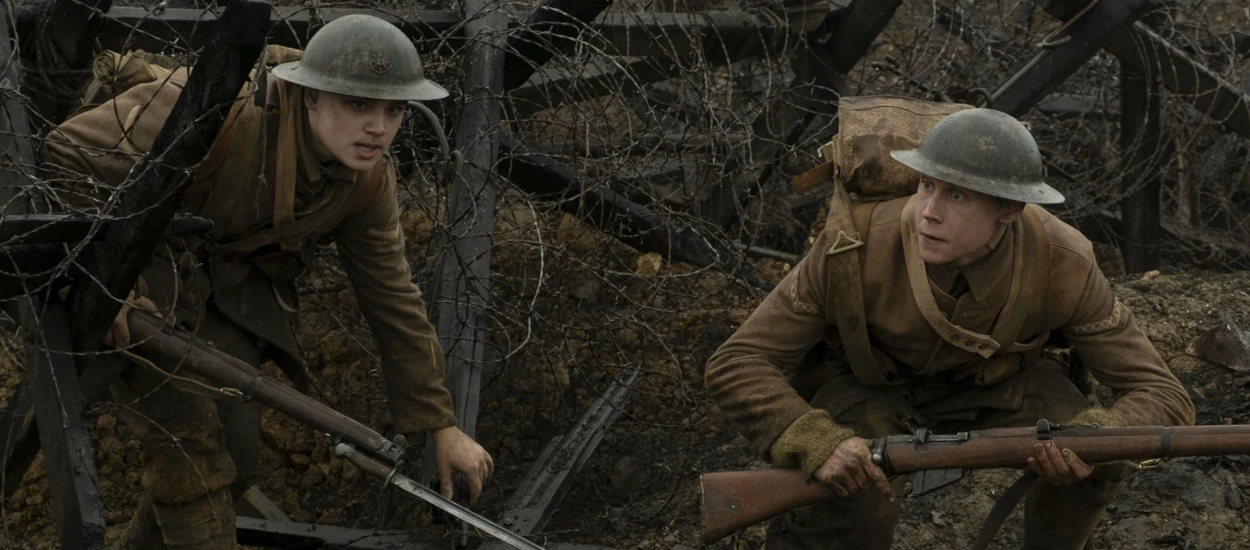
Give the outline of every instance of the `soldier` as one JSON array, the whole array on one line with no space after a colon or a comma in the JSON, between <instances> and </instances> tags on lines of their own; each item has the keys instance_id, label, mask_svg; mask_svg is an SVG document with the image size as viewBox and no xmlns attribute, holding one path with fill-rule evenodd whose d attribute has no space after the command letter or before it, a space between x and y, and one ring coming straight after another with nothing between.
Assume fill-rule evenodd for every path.
<instances>
[{"instance_id":1,"label":"soldier","mask_svg":"<svg viewBox=\"0 0 1250 550\"><path fill-rule=\"evenodd\" d=\"M129 302L115 322L107 341L122 349L130 342L124 314L131 304L147 306L226 352L257 366L271 358L301 388L308 379L293 331L297 302L294 282L319 242L332 238L355 291L361 309L377 339L393 427L400 434L432 433L444 496L450 497L452 470L466 473L473 502L494 468L489 453L457 428L450 395L444 386L442 351L407 263L399 220L396 173L388 152L409 102L446 98L445 89L426 79L415 47L399 29L373 16L353 15L334 20L313 36L301 60L281 64L271 70L264 107L256 105L251 88L235 103L207 159L197 168L180 210L211 219L216 224L207 237L172 240L158 248ZM206 549L236 548L233 501L256 474L260 405L228 401L194 393L202 385L178 375L175 365L131 366L111 389L123 417L141 436L146 497L122 539L126 547ZM97 213L153 142L186 81L187 70L179 69L127 90L115 98L68 120L46 138L45 157L67 176L54 189L52 199L68 208Z\"/></svg>"},{"instance_id":2,"label":"soldier","mask_svg":"<svg viewBox=\"0 0 1250 550\"><path fill-rule=\"evenodd\" d=\"M1091 243L1075 229L1035 205L1062 203L1062 195L1043 181L1040 153L1029 131L1010 115L987 109L969 109L949 115L928 131L918 148L892 152L891 157L919 174L915 194L893 200L852 205L840 187L826 226L807 255L708 361L706 381L709 394L761 455L777 466L800 468L841 497L773 520L768 529L767 548L889 549L899 514L903 478L890 481L870 457L868 439L928 428L941 432L1033 425L1042 417L1053 422L1110 426L1193 424L1194 408L1186 392L1119 301L1095 263ZM1045 479L1033 485L1026 498L1024 549L1082 549L1128 470L1123 464L1092 466L1048 443L1036 445L1029 468ZM1094 409L1070 379L1067 367L1040 355L1053 331L1061 332L1097 380L1118 395L1111 407ZM796 373L809 351L823 338L834 352L810 372Z\"/></svg>"}]
</instances>

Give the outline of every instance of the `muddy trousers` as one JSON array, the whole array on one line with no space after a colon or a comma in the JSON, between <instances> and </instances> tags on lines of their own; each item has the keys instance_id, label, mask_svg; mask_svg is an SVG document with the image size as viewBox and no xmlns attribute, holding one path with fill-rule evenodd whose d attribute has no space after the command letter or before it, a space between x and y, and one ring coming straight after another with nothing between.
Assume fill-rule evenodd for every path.
<instances>
[{"instance_id":1,"label":"muddy trousers","mask_svg":"<svg viewBox=\"0 0 1250 550\"><path fill-rule=\"evenodd\" d=\"M167 377L146 368L132 366L110 388L122 419L135 430L141 443L144 466L141 484L145 494L120 543L121 549L152 549L221 550L236 548L234 499L240 496L255 475L259 450L260 404L201 396L176 388ZM253 339L210 308L198 332L200 339L211 342L219 349L255 366L261 364L261 354ZM159 365L164 369L176 372L176 365Z\"/></svg>"},{"instance_id":2,"label":"muddy trousers","mask_svg":"<svg viewBox=\"0 0 1250 550\"><path fill-rule=\"evenodd\" d=\"M869 438L911 433L917 428L927 426L940 433L1003 427L1034 426L1040 417L1059 423L1070 419L1088 407L1088 402L1068 379L1066 371L1053 362L1038 363L1004 384L1019 384L1015 389L1002 392L1016 396L999 400L1001 408L989 407L974 411L950 411L948 404L945 416L965 418L933 421L944 414L928 414L927 408L909 403L904 392L878 392L846 381L829 383L814 396L811 404L828 409L837 423L854 429L859 437ZM903 498L890 503L874 489L847 499L836 499L805 507L773 520L768 527L765 547L769 550L885 550L891 548ZM1075 486L1059 487L1042 480L1035 484L1025 499L1024 550L1082 550L1114 497L1119 483L1130 471L1122 465L1098 466L1090 477ZM896 496L906 488L904 475L891 480ZM996 399L979 400L993 404Z\"/></svg>"}]
</instances>

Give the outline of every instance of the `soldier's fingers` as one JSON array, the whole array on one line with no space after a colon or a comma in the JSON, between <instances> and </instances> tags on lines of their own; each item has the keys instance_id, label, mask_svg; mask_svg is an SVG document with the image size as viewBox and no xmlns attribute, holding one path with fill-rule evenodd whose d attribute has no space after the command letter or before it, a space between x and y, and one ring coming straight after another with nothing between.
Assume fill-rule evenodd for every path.
<instances>
[{"instance_id":1,"label":"soldier's fingers","mask_svg":"<svg viewBox=\"0 0 1250 550\"><path fill-rule=\"evenodd\" d=\"M1048 454L1047 454L1043 445L1039 444L1034 447L1034 459L1040 471L1041 476L1049 478L1053 478L1057 475L1053 467L1050 463Z\"/></svg>"},{"instance_id":2,"label":"soldier's fingers","mask_svg":"<svg viewBox=\"0 0 1250 550\"><path fill-rule=\"evenodd\" d=\"M483 451L485 455L486 469L486 475L485 477L488 481L493 475L493 470L494 468L493 459L490 454Z\"/></svg>"},{"instance_id":3,"label":"soldier's fingers","mask_svg":"<svg viewBox=\"0 0 1250 550\"><path fill-rule=\"evenodd\" d=\"M483 485L483 481L480 471L473 474L467 474L466 477L468 480L470 494L469 495L470 506L474 506L479 498Z\"/></svg>"},{"instance_id":4,"label":"soldier's fingers","mask_svg":"<svg viewBox=\"0 0 1250 550\"><path fill-rule=\"evenodd\" d=\"M454 495L454 486L452 474L452 469L448 466L439 464L440 476L440 492L444 498L451 500Z\"/></svg>"},{"instance_id":5,"label":"soldier's fingers","mask_svg":"<svg viewBox=\"0 0 1250 550\"><path fill-rule=\"evenodd\" d=\"M1071 476L1072 472L1062 454L1061 450L1052 443L1045 443L1045 448L1047 459L1058 476L1063 477L1067 477Z\"/></svg>"},{"instance_id":6,"label":"soldier's fingers","mask_svg":"<svg viewBox=\"0 0 1250 550\"><path fill-rule=\"evenodd\" d=\"M852 493L842 484L835 478L834 482L828 485L834 492L838 497L843 498L848 498Z\"/></svg>"},{"instance_id":7,"label":"soldier's fingers","mask_svg":"<svg viewBox=\"0 0 1250 550\"><path fill-rule=\"evenodd\" d=\"M867 472L865 467L861 465L857 465L848 471L848 477L854 488L857 492L867 490L873 486L871 479Z\"/></svg>"},{"instance_id":8,"label":"soldier's fingers","mask_svg":"<svg viewBox=\"0 0 1250 550\"><path fill-rule=\"evenodd\" d=\"M873 483L887 498L890 502L894 501L895 497L892 486L881 468L874 464L870 464L864 467Z\"/></svg>"},{"instance_id":9,"label":"soldier's fingers","mask_svg":"<svg viewBox=\"0 0 1250 550\"><path fill-rule=\"evenodd\" d=\"M1078 480L1083 480L1089 476L1093 471L1093 467L1086 463L1073 452L1067 448L1062 451L1064 459L1071 471L1074 477Z\"/></svg>"}]
</instances>

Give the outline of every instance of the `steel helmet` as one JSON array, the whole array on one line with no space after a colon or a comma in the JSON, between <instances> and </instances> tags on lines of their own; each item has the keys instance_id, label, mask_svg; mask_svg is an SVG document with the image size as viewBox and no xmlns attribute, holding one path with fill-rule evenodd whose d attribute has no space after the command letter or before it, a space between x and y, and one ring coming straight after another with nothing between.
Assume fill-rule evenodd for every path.
<instances>
[{"instance_id":1,"label":"steel helmet","mask_svg":"<svg viewBox=\"0 0 1250 550\"><path fill-rule=\"evenodd\" d=\"M899 162L927 176L988 195L1015 201L1040 204L1058 204L1064 201L1063 195L1043 181L1043 169L1039 149L1027 128L1012 116L992 109L979 108L960 111L947 116L928 131L916 149L892 151L891 156Z\"/></svg>"},{"instance_id":2,"label":"steel helmet","mask_svg":"<svg viewBox=\"0 0 1250 550\"><path fill-rule=\"evenodd\" d=\"M318 31L308 43L301 60L277 65L272 73L280 79L309 88L352 96L383 100L427 101L445 98L449 94L443 87L425 78L422 63L414 45L402 31L393 25L375 16L360 14L353 14L334 19Z\"/></svg>"}]
</instances>

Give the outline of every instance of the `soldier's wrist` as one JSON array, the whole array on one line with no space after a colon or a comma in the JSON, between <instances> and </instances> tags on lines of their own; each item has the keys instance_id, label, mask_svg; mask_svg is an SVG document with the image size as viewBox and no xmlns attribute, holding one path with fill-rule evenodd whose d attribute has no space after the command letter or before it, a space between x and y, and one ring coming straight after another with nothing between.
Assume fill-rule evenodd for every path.
<instances>
[{"instance_id":1,"label":"soldier's wrist","mask_svg":"<svg viewBox=\"0 0 1250 550\"><path fill-rule=\"evenodd\" d=\"M855 435L853 430L834 423L825 410L813 409L795 419L777 439L770 448L769 457L771 463L780 467L798 468L810 477L828 458L840 443Z\"/></svg>"}]
</instances>

